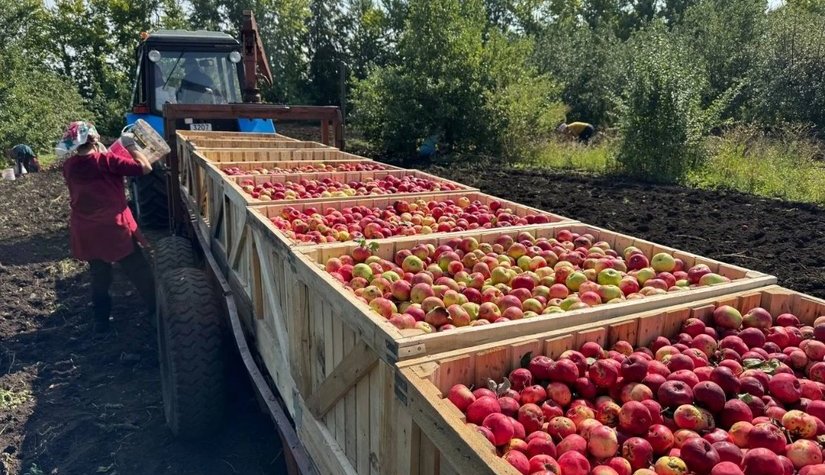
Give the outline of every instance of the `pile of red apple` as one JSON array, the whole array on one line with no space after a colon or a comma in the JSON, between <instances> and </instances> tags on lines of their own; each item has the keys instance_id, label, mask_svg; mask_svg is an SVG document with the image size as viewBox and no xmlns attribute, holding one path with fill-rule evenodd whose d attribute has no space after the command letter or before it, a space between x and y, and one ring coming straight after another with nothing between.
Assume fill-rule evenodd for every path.
<instances>
[{"instance_id":1,"label":"pile of red apple","mask_svg":"<svg viewBox=\"0 0 825 475\"><path fill-rule=\"evenodd\" d=\"M236 166L232 167L226 167L222 169L224 173L231 176L244 175L267 175L280 174L303 173L334 172L347 172L378 171L385 170L387 167L379 163L363 161L365 162L354 162L309 163L298 166L289 167L257 168L246 170Z\"/></svg>"},{"instance_id":2,"label":"pile of red apple","mask_svg":"<svg viewBox=\"0 0 825 475\"><path fill-rule=\"evenodd\" d=\"M485 204L478 200L472 201L465 196L457 199L431 200L399 200L384 207L350 206L338 209L329 207L324 210L309 207L301 211L294 207L285 207L278 216L270 218L274 225L294 241L318 243L347 241L360 238L377 239L395 236L402 236L492 228L521 225L550 223L550 218L542 214L517 215L511 208L503 207L498 200Z\"/></svg>"},{"instance_id":3,"label":"pile of red apple","mask_svg":"<svg viewBox=\"0 0 825 475\"><path fill-rule=\"evenodd\" d=\"M440 191L454 191L461 188L456 184L408 175L397 176L389 175L384 177L359 181L352 181L345 183L329 177L317 180L313 179L303 178L297 181L274 182L266 181L257 186L252 179L242 180L240 184L243 190L254 198L263 201L316 198L384 195L402 193L416 193Z\"/></svg>"},{"instance_id":4,"label":"pile of red apple","mask_svg":"<svg viewBox=\"0 0 825 475\"><path fill-rule=\"evenodd\" d=\"M743 315L735 308L721 305L715 309L708 325L695 317L684 320L680 333L672 340L659 336L647 347L634 348L626 341L619 341L608 352L595 342L584 343L578 351L567 350L555 361L545 356L525 357L525 367L513 370L500 385L490 380L488 388L470 389L461 383L451 388L447 397L517 471L524 474L605 475L681 475L686 474L737 475L825 475L822 444L825 440L825 316L817 318L813 326L802 325L794 314L772 315L758 306Z\"/></svg>"},{"instance_id":5,"label":"pile of red apple","mask_svg":"<svg viewBox=\"0 0 825 475\"><path fill-rule=\"evenodd\" d=\"M621 255L603 241L596 241L592 235L559 230L554 238L536 238L529 232L519 232L515 240L509 235L502 235L492 243L479 243L474 237L459 237L447 240L442 245L422 244L397 251L392 261L373 255L370 248L364 245L357 247L352 254L330 259L325 263L326 270L369 306L400 329L417 328L426 332L443 331L465 326L476 326L553 314L610 303L687 290L694 287L729 282L725 277L712 273L706 265L700 264L685 270L681 260L665 253L655 254L650 261L637 247L627 247Z\"/></svg>"}]
</instances>

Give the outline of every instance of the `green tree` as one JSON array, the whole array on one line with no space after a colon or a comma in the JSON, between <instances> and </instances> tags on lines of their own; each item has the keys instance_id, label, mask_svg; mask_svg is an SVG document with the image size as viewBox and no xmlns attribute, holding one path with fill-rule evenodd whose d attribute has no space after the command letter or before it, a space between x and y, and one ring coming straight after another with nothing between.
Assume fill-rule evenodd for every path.
<instances>
[{"instance_id":1,"label":"green tree","mask_svg":"<svg viewBox=\"0 0 825 475\"><path fill-rule=\"evenodd\" d=\"M619 124L622 136L622 143L617 157L625 172L631 175L653 181L665 182L676 181L684 177L687 172L701 164L705 155L703 137L708 121L708 113L702 109L701 100L706 81L700 69L695 67L690 56L685 53L685 48L669 37L661 24L633 34L625 68L626 78L623 82L622 107Z\"/></svg>"},{"instance_id":2,"label":"green tree","mask_svg":"<svg viewBox=\"0 0 825 475\"><path fill-rule=\"evenodd\" d=\"M562 84L562 100L570 107L568 117L575 120L583 120L606 127L615 121L617 101L622 85L622 61L624 45L614 34L612 28L607 24L596 29L567 22L550 25L539 39L535 55L540 71L557 79Z\"/></svg>"},{"instance_id":3,"label":"green tree","mask_svg":"<svg viewBox=\"0 0 825 475\"><path fill-rule=\"evenodd\" d=\"M19 143L27 143L40 152L52 150L66 125L72 120L91 119L93 115L83 106L83 101L72 82L41 66L32 64L27 54L21 48L5 46L0 55L0 69L3 73L0 77L0 146L6 148Z\"/></svg>"},{"instance_id":4,"label":"green tree","mask_svg":"<svg viewBox=\"0 0 825 475\"><path fill-rule=\"evenodd\" d=\"M311 15L308 29L309 61L309 80L313 103L327 105L340 103L340 86L341 70L344 60L344 31L346 19L337 1L323 0L312 0L310 4Z\"/></svg>"},{"instance_id":5,"label":"green tree","mask_svg":"<svg viewBox=\"0 0 825 475\"><path fill-rule=\"evenodd\" d=\"M528 64L532 49L532 42L490 27L486 11L481 1L438 0L434 1L414 0L409 3L406 24L400 39L398 64L375 69L368 78L357 83L354 93L356 122L369 138L391 153L405 155L412 153L420 141L435 136L443 146L457 152L498 152L503 148L515 155L519 151L506 148L516 142L528 146L525 130L540 138L542 130L551 130L546 124L562 117L554 99L555 86L548 78L540 76Z\"/></svg>"},{"instance_id":6,"label":"green tree","mask_svg":"<svg viewBox=\"0 0 825 475\"><path fill-rule=\"evenodd\" d=\"M348 34L346 45L348 60L348 70L353 79L360 80L365 79L372 68L388 65L395 57L395 52L389 41L390 20L386 12L371 0L352 0L347 10L348 19L347 28Z\"/></svg>"},{"instance_id":7,"label":"green tree","mask_svg":"<svg viewBox=\"0 0 825 475\"><path fill-rule=\"evenodd\" d=\"M739 117L739 109L745 104L746 96L737 92L743 89L750 73L755 64L760 45L760 40L764 33L766 16L765 12L767 5L765 0L701 0L685 12L683 23L675 29L691 49L694 56L706 70L705 76L709 78L709 87L703 101L708 104L726 95L737 95L723 115L727 118Z\"/></svg>"},{"instance_id":8,"label":"green tree","mask_svg":"<svg viewBox=\"0 0 825 475\"><path fill-rule=\"evenodd\" d=\"M806 122L816 125L821 135L825 128L825 14L801 8L785 7L770 13L767 31L759 47L759 55L751 75L752 96L750 117L770 125L775 125L784 122Z\"/></svg>"},{"instance_id":9,"label":"green tree","mask_svg":"<svg viewBox=\"0 0 825 475\"><path fill-rule=\"evenodd\" d=\"M354 95L357 122L362 126L367 137L379 143L388 151L405 155L413 152L418 141L434 135L451 146L461 149L471 148L478 140L489 136L488 121L485 113L482 80L482 36L486 23L485 13L480 1L436 0L412 0L399 46L400 65L376 69L365 81L358 83Z\"/></svg>"}]
</instances>

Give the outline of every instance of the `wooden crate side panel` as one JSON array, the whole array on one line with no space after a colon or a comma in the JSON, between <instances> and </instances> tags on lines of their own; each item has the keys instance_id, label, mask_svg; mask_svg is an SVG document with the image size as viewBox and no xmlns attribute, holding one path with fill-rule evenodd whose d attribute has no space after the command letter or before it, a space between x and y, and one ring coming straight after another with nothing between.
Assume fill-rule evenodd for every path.
<instances>
[{"instance_id":1,"label":"wooden crate side panel","mask_svg":"<svg viewBox=\"0 0 825 475\"><path fill-rule=\"evenodd\" d=\"M196 150L212 163L223 165L227 163L248 163L252 164L259 163L296 162L301 163L309 161L315 162L320 161L372 161L368 158L339 151L334 148L309 146L299 143L293 143L269 148L247 148L238 146L226 148L208 148L200 147Z\"/></svg>"}]
</instances>

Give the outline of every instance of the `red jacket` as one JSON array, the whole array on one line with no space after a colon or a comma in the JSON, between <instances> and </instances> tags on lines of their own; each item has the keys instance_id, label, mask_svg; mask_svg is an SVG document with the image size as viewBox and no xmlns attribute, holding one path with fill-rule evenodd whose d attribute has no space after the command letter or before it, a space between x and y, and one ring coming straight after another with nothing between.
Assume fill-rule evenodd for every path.
<instances>
[{"instance_id":1,"label":"red jacket","mask_svg":"<svg viewBox=\"0 0 825 475\"><path fill-rule=\"evenodd\" d=\"M110 152L93 152L87 155L76 155L69 158L63 165L63 174L69 190L71 211L70 222L71 247L74 257L81 260L101 260L109 262L118 261L134 251L133 237L137 231L137 225L127 204L125 195L124 176L138 176L143 174L142 166L130 157L123 157Z\"/></svg>"}]
</instances>

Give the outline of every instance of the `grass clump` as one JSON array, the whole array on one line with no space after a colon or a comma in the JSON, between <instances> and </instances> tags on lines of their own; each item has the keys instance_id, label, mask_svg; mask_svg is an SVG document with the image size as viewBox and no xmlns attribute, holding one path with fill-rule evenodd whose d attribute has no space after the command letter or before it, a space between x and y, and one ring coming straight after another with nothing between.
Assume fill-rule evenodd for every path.
<instances>
[{"instance_id":1,"label":"grass clump","mask_svg":"<svg viewBox=\"0 0 825 475\"><path fill-rule=\"evenodd\" d=\"M535 158L524 165L552 168L580 170L595 173L612 173L619 169L615 158L616 147L613 141L609 139L605 139L597 143L586 145L573 142L550 141L536 153Z\"/></svg>"},{"instance_id":2,"label":"grass clump","mask_svg":"<svg viewBox=\"0 0 825 475\"><path fill-rule=\"evenodd\" d=\"M31 392L27 389L23 389L19 391L9 390L0 387L0 409L5 410L10 410L28 401L31 397Z\"/></svg>"}]
</instances>

